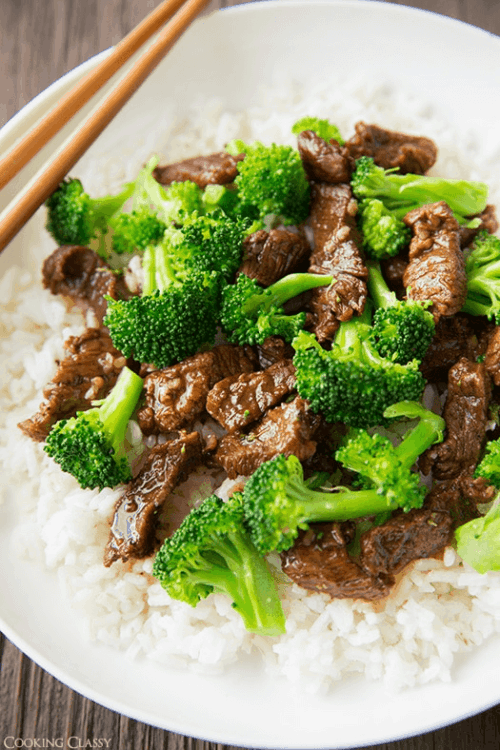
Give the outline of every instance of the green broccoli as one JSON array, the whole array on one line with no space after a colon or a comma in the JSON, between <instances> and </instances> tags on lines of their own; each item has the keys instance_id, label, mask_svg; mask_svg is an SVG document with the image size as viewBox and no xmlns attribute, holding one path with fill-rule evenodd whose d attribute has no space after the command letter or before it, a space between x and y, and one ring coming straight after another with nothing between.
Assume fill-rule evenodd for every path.
<instances>
[{"instance_id":1,"label":"green broccoli","mask_svg":"<svg viewBox=\"0 0 500 750\"><path fill-rule=\"evenodd\" d=\"M166 222L173 222L174 224L181 225L195 212L201 213L203 209L203 193L200 187L196 183L189 181L173 182L167 187L161 189L164 195L163 200L157 207L160 216Z\"/></svg>"},{"instance_id":2,"label":"green broccoli","mask_svg":"<svg viewBox=\"0 0 500 750\"><path fill-rule=\"evenodd\" d=\"M110 226L113 230L112 243L113 249L118 255L144 251L148 245L160 243L167 227L165 223L147 208L143 207L128 213L122 212L110 219Z\"/></svg>"},{"instance_id":3,"label":"green broccoli","mask_svg":"<svg viewBox=\"0 0 500 750\"><path fill-rule=\"evenodd\" d=\"M254 544L262 554L288 549L294 542L300 529L307 529L310 523L324 521L341 521L385 513L401 508L405 511L422 506L427 491L411 468L420 454L433 444L443 439L444 420L415 402L404 402L393 405L388 411L387 417L419 418L418 424L406 433L401 443L396 447L386 438L377 433L372 435L363 430L351 432L344 446L337 450L336 458L348 468L360 473L361 489L336 487L331 492L311 490L304 481L302 466L296 456L279 455L261 465L248 480L243 491L243 502L246 521Z\"/></svg>"},{"instance_id":4,"label":"green broccoli","mask_svg":"<svg viewBox=\"0 0 500 750\"><path fill-rule=\"evenodd\" d=\"M500 325L500 238L485 231L481 231L473 243L472 249L466 258L467 292L467 297L462 311L473 315L486 316L489 320L493 320Z\"/></svg>"},{"instance_id":5,"label":"green broccoli","mask_svg":"<svg viewBox=\"0 0 500 750\"><path fill-rule=\"evenodd\" d=\"M180 225L193 213L202 211L202 190L194 183L190 181L174 182L165 187L156 180L153 174L159 159L154 155L139 173L134 183L133 210L148 210L168 225L172 223Z\"/></svg>"},{"instance_id":6,"label":"green broccoli","mask_svg":"<svg viewBox=\"0 0 500 750\"><path fill-rule=\"evenodd\" d=\"M376 165L371 157L364 156L356 161L356 168L352 176L351 185L354 195L359 199L379 199L394 217L401 219L411 210L428 203L443 201L447 203L460 223L471 225L467 218L482 212L487 205L488 187L481 182L445 179L426 175L396 174L397 169L386 170ZM478 219L474 219L472 225L477 226Z\"/></svg>"},{"instance_id":7,"label":"green broccoli","mask_svg":"<svg viewBox=\"0 0 500 750\"><path fill-rule=\"evenodd\" d=\"M60 245L74 245L89 246L93 240L97 240L97 249L102 253L103 238L107 234L111 217L119 211L131 196L134 190L134 183L128 184L115 196L108 196L98 199L93 199L86 193L80 180L75 178L68 178L62 182L46 201L47 213L46 229Z\"/></svg>"},{"instance_id":8,"label":"green broccoli","mask_svg":"<svg viewBox=\"0 0 500 750\"><path fill-rule=\"evenodd\" d=\"M208 184L202 192L201 201L201 213L207 214L216 213L221 210L227 215L232 217L237 212L238 200L238 196L237 191L232 184L230 185Z\"/></svg>"},{"instance_id":9,"label":"green broccoli","mask_svg":"<svg viewBox=\"0 0 500 750\"><path fill-rule=\"evenodd\" d=\"M327 422L342 422L353 427L367 428L388 423L383 414L389 406L400 401L420 399L426 382L419 370L419 364L416 359L403 365L380 355L371 343L372 329L368 322L368 315L366 307L363 315L341 323L331 350L324 350L312 334L302 331L292 342L295 352L293 362L295 367L298 394L309 401L313 410L322 414Z\"/></svg>"},{"instance_id":10,"label":"green broccoli","mask_svg":"<svg viewBox=\"0 0 500 750\"><path fill-rule=\"evenodd\" d=\"M279 224L299 224L305 221L309 215L310 195L310 186L305 174L301 158L297 150L289 146L272 144L268 147L259 142L248 145L236 140L227 145L227 151L232 154L245 153L245 158L237 163L238 174L235 180L240 208L240 214L259 219L269 227Z\"/></svg>"},{"instance_id":11,"label":"green broccoli","mask_svg":"<svg viewBox=\"0 0 500 750\"><path fill-rule=\"evenodd\" d=\"M180 230L167 230L161 244L147 247L143 255L143 266L144 280L142 293L127 300L115 300L106 295L108 305L104 323L108 327L114 346L126 356L133 356L137 361L154 364L158 368L163 368L194 354L202 345L214 343L220 307L220 294L221 278L217 272L203 273L186 268L184 263L177 258L171 242L171 235Z\"/></svg>"},{"instance_id":12,"label":"green broccoli","mask_svg":"<svg viewBox=\"0 0 500 750\"><path fill-rule=\"evenodd\" d=\"M128 423L136 407L143 385L143 380L125 366L109 396L86 411L77 413L76 417L61 420L54 425L49 433L44 446L45 452L55 460L65 472L71 473L77 480L82 488L98 489L115 486L129 481L132 477L129 461L125 448L125 437Z\"/></svg>"},{"instance_id":13,"label":"green broccoli","mask_svg":"<svg viewBox=\"0 0 500 750\"><path fill-rule=\"evenodd\" d=\"M310 130L316 133L319 137L328 142L332 139L336 140L341 146L344 145L344 141L337 126L331 123L326 119L321 119L317 117L309 116L305 116L293 124L291 131L293 134L297 135L306 130Z\"/></svg>"},{"instance_id":14,"label":"green broccoli","mask_svg":"<svg viewBox=\"0 0 500 750\"><path fill-rule=\"evenodd\" d=\"M106 258L109 254L107 239L109 231L114 231L110 246L118 254L128 253L143 249L148 244L159 240L166 225L173 223L182 224L194 212L203 212L202 191L196 184L188 181L170 184L166 189L154 179L153 172L158 163L158 157L152 157L140 172L135 180L125 185L118 195L93 200L84 190L80 179L64 180L46 202L48 211L46 228L59 244L75 244L93 247L101 255ZM122 212L123 207L129 199L133 200L131 212Z\"/></svg>"},{"instance_id":15,"label":"green broccoli","mask_svg":"<svg viewBox=\"0 0 500 750\"><path fill-rule=\"evenodd\" d=\"M332 276L304 273L288 274L267 288L260 287L257 282L243 274L239 275L236 283L225 286L222 291L221 324L231 342L241 344L261 344L268 336L277 335L290 342L304 326L306 317L304 312L293 315L285 315L282 306L286 301L309 289L330 284L334 281Z\"/></svg>"},{"instance_id":16,"label":"green broccoli","mask_svg":"<svg viewBox=\"0 0 500 750\"><path fill-rule=\"evenodd\" d=\"M266 560L256 550L245 527L240 493L234 493L226 503L214 495L204 500L202 504L188 514L176 532L166 540L156 556L153 567L153 574L172 598L186 602L193 606L213 592L223 593L231 598L234 607L241 616L247 630L263 635L276 636L285 633L285 620L276 585Z\"/></svg>"},{"instance_id":17,"label":"green broccoli","mask_svg":"<svg viewBox=\"0 0 500 750\"><path fill-rule=\"evenodd\" d=\"M250 224L250 220L233 220L220 210L210 215L200 215L195 214L176 232L171 236L178 264L184 264L186 270L207 271L216 271L226 281L230 281L234 276L241 263L243 254L243 240Z\"/></svg>"},{"instance_id":18,"label":"green broccoli","mask_svg":"<svg viewBox=\"0 0 500 750\"><path fill-rule=\"evenodd\" d=\"M486 480L487 483L499 489L500 489L500 438L495 440L491 440L486 443L484 454L474 473L474 477L481 477Z\"/></svg>"},{"instance_id":19,"label":"green broccoli","mask_svg":"<svg viewBox=\"0 0 500 750\"><path fill-rule=\"evenodd\" d=\"M411 237L411 230L378 199L364 199L358 203L358 224L362 234L364 250L369 257L379 259L396 256L408 245Z\"/></svg>"},{"instance_id":20,"label":"green broccoli","mask_svg":"<svg viewBox=\"0 0 500 750\"><path fill-rule=\"evenodd\" d=\"M368 264L369 273L368 280L368 288L371 298L375 305L375 310L370 337L371 342L378 353L382 356L404 365L414 359L422 360L435 333L435 325L433 315L426 309L431 303L411 300L398 300L395 294L390 291L381 272L380 265L374 261Z\"/></svg>"},{"instance_id":21,"label":"green broccoli","mask_svg":"<svg viewBox=\"0 0 500 750\"><path fill-rule=\"evenodd\" d=\"M500 571L500 495L495 500L485 515L474 519L462 525L455 530L456 547L459 556L478 572L482 574L492 571Z\"/></svg>"}]
</instances>

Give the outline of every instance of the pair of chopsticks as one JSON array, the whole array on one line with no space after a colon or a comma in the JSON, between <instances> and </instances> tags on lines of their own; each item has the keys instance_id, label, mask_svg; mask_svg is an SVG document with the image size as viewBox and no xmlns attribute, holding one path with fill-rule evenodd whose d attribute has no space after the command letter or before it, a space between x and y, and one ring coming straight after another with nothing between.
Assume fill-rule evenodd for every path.
<instances>
[{"instance_id":1,"label":"pair of chopsticks","mask_svg":"<svg viewBox=\"0 0 500 750\"><path fill-rule=\"evenodd\" d=\"M126 37L122 40L104 60L90 72L69 92L59 102L0 162L0 189L4 187L39 151L91 98L167 20L171 19L155 40L101 104L73 135L70 141L0 221L0 251L2 251L35 212L56 188L74 165L107 126L171 48L189 25L210 0L165 0Z\"/></svg>"}]
</instances>

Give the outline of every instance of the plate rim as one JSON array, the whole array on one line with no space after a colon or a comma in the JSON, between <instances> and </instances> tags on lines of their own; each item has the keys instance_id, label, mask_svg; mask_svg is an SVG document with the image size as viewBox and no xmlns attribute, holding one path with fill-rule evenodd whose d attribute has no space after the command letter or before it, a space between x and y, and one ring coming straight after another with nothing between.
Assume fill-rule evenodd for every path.
<instances>
[{"instance_id":1,"label":"plate rim","mask_svg":"<svg viewBox=\"0 0 500 750\"><path fill-rule=\"evenodd\" d=\"M104 707L135 719L166 730L184 734L186 729L180 728L170 729L135 715L128 710L124 713L123 706L109 698L103 699L73 678L68 679L60 669L45 658L37 649L32 647L24 638L18 636L6 622L0 612L0 622L1 628L7 638L31 659L46 671L71 689ZM26 104L3 125L0 131L0 141L28 119L43 101L54 93L77 80L95 65L110 52L110 48L91 57L60 77ZM457 25L490 38L500 45L500 37L492 33L464 21L446 16L433 11L374 0L357 0L357 5L364 5L372 10L377 7L386 11L388 7L407 16L418 14L428 15L448 25ZM248 3L221 9L215 12L226 14L249 12L260 13L259 9L267 6L276 7L287 7L315 5L326 6L353 7L352 0L264 0L258 3ZM427 727L409 734L390 736L376 742L390 742L416 736L435 730L478 714L498 704L495 700L481 708L462 715L453 721ZM205 736L201 739L228 744L242 745L226 737L211 735ZM346 745L342 747L364 747L374 743L369 741L362 744ZM275 745L260 745L264 747L278 747Z\"/></svg>"}]
</instances>

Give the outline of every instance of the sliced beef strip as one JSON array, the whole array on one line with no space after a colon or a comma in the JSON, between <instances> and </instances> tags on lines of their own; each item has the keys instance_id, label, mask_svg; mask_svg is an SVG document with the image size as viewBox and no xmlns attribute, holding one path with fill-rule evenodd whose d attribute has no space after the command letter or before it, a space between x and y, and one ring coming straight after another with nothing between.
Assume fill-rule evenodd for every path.
<instances>
[{"instance_id":1,"label":"sliced beef strip","mask_svg":"<svg viewBox=\"0 0 500 750\"><path fill-rule=\"evenodd\" d=\"M425 205L409 212L404 218L405 224L413 229L413 234L409 251L409 263L402 278L409 298L420 301L431 300L432 304L431 311L436 321L443 315L450 316L460 311L464 304L467 294L467 281L464 256L460 247L459 226L450 208L444 201Z\"/></svg>"},{"instance_id":2,"label":"sliced beef strip","mask_svg":"<svg viewBox=\"0 0 500 750\"><path fill-rule=\"evenodd\" d=\"M264 340L263 344L256 346L257 355L260 368L264 369L284 359L291 359L294 355L294 349L279 336L270 336Z\"/></svg>"},{"instance_id":3,"label":"sliced beef strip","mask_svg":"<svg viewBox=\"0 0 500 750\"><path fill-rule=\"evenodd\" d=\"M361 536L361 549L360 564L374 576L380 573L397 574L413 560L437 556L452 542L454 529L481 515L476 507L478 502L486 503L493 499L497 489L487 485L482 479L475 479L465 473L454 478L436 483L427 496L422 509L414 509L406 513L397 510L388 521L378 527L374 527Z\"/></svg>"},{"instance_id":4,"label":"sliced beef strip","mask_svg":"<svg viewBox=\"0 0 500 750\"><path fill-rule=\"evenodd\" d=\"M419 467L426 475L432 470L434 479L451 479L465 473L471 476L478 461L485 438L489 403L491 396L491 381L484 364L471 361L463 357L450 369L448 379L448 390L443 415L446 422L446 435L444 441L428 449L419 460Z\"/></svg>"},{"instance_id":5,"label":"sliced beef strip","mask_svg":"<svg viewBox=\"0 0 500 750\"><path fill-rule=\"evenodd\" d=\"M311 250L307 241L303 235L286 229L271 229L270 232L260 230L247 236L243 243L243 261L239 269L239 273L243 273L256 281L263 286L269 286L287 274L306 268Z\"/></svg>"},{"instance_id":6,"label":"sliced beef strip","mask_svg":"<svg viewBox=\"0 0 500 750\"><path fill-rule=\"evenodd\" d=\"M329 476L336 472L347 473L343 466L335 458L335 453L342 436L346 434L349 428L341 423L327 423L321 415L321 420L317 429L315 430L314 437L316 444L316 451L311 457L303 461L304 476L308 478L319 472L326 472ZM343 475L339 480L338 484L344 484Z\"/></svg>"},{"instance_id":7,"label":"sliced beef strip","mask_svg":"<svg viewBox=\"0 0 500 750\"><path fill-rule=\"evenodd\" d=\"M333 185L325 183L313 183L311 191L311 200L310 223L312 229L314 248L311 258L311 265L326 269L331 271L336 266L335 260L332 256L332 243L339 245L350 240L357 245L361 243L361 236L357 228L356 219L358 205L348 184Z\"/></svg>"},{"instance_id":8,"label":"sliced beef strip","mask_svg":"<svg viewBox=\"0 0 500 750\"><path fill-rule=\"evenodd\" d=\"M115 299L128 299L132 295L126 286L122 276L116 274L100 256L91 249L80 246L61 246L52 253L44 262L42 268L42 279L44 287L50 290L51 294L69 297L85 314L89 309L94 312L97 319L101 325L106 313L107 303L103 295L108 295Z\"/></svg>"},{"instance_id":9,"label":"sliced beef strip","mask_svg":"<svg viewBox=\"0 0 500 750\"><path fill-rule=\"evenodd\" d=\"M206 403L206 408L209 414L215 419L229 432L242 429L256 421L270 408L278 404L282 399L293 391L296 384L295 369L291 360L282 360L266 369L256 372L230 376L218 382L209 392Z\"/></svg>"},{"instance_id":10,"label":"sliced beef strip","mask_svg":"<svg viewBox=\"0 0 500 750\"><path fill-rule=\"evenodd\" d=\"M460 492L460 502L458 506L454 508L452 513L456 527L468 521L481 515L477 508L477 504L485 504L491 502L498 493L497 488L488 484L484 478L472 476L465 471L454 480L450 480L458 484Z\"/></svg>"},{"instance_id":11,"label":"sliced beef strip","mask_svg":"<svg viewBox=\"0 0 500 750\"><path fill-rule=\"evenodd\" d=\"M437 149L433 141L427 137L414 136L384 129L376 125L370 125L360 121L355 126L355 135L345 143L345 147L350 156L355 160L363 156L372 157L377 165L386 169L398 168L401 173L425 174L435 162L437 157Z\"/></svg>"},{"instance_id":12,"label":"sliced beef strip","mask_svg":"<svg viewBox=\"0 0 500 750\"><path fill-rule=\"evenodd\" d=\"M486 503L492 500L497 493L495 488L487 484L483 478L475 478L465 472L463 472L454 478L435 482L433 487L425 499L423 508L451 514L453 529L481 515L477 507L477 503Z\"/></svg>"},{"instance_id":13,"label":"sliced beef strip","mask_svg":"<svg viewBox=\"0 0 500 750\"><path fill-rule=\"evenodd\" d=\"M91 328L78 337L72 336L64 344L68 354L60 363L53 378L43 391L44 400L36 414L18 425L23 432L36 441L44 441L53 425L59 420L74 417L77 412L89 409L92 405L92 401L105 398L113 387L126 361L122 354L115 349L109 336L103 329Z\"/></svg>"},{"instance_id":14,"label":"sliced beef strip","mask_svg":"<svg viewBox=\"0 0 500 750\"><path fill-rule=\"evenodd\" d=\"M494 326L488 338L487 346L485 354L484 363L486 369L496 386L500 386L500 326Z\"/></svg>"},{"instance_id":15,"label":"sliced beef strip","mask_svg":"<svg viewBox=\"0 0 500 750\"><path fill-rule=\"evenodd\" d=\"M498 230L499 226L496 214L495 206L491 205L487 205L483 212L477 216L481 221L480 225L476 228L472 229L465 226L460 226L460 243L462 248L466 247L472 242L479 232L486 230L488 233L493 234Z\"/></svg>"},{"instance_id":16,"label":"sliced beef strip","mask_svg":"<svg viewBox=\"0 0 500 750\"><path fill-rule=\"evenodd\" d=\"M226 471L230 479L235 479L238 475L249 476L263 463L279 454L294 455L302 461L313 455L317 444L312 438L319 423L319 418L311 412L306 401L297 396L293 401L281 404L268 411L249 433L231 433L221 437L215 459Z\"/></svg>"},{"instance_id":17,"label":"sliced beef strip","mask_svg":"<svg viewBox=\"0 0 500 750\"><path fill-rule=\"evenodd\" d=\"M303 588L324 593L333 598L346 598L376 600L388 595L394 582L393 578L383 573L372 574L363 568L348 555L346 537L343 531L343 525L336 523L323 523L319 524L311 524L309 531L301 532L293 547L281 553L282 569L292 580Z\"/></svg>"},{"instance_id":18,"label":"sliced beef strip","mask_svg":"<svg viewBox=\"0 0 500 750\"><path fill-rule=\"evenodd\" d=\"M453 523L450 513L429 508L411 509L408 513L397 511L382 525L373 527L368 531L361 535L361 546L360 565L373 576L397 574L413 560L435 556L443 550L452 539Z\"/></svg>"},{"instance_id":19,"label":"sliced beef strip","mask_svg":"<svg viewBox=\"0 0 500 750\"><path fill-rule=\"evenodd\" d=\"M218 381L231 375L238 375L245 372L252 372L255 368L255 356L250 348L227 345L220 345L209 351L195 354L176 364L160 370L156 370L147 375L144 381L145 403L138 411L138 421L142 431L147 435L173 431L192 423L204 413L208 393Z\"/></svg>"},{"instance_id":20,"label":"sliced beef strip","mask_svg":"<svg viewBox=\"0 0 500 750\"><path fill-rule=\"evenodd\" d=\"M312 328L320 342L332 340L340 322L350 319L354 313L359 313L363 311L367 296L366 280L368 273L361 250L362 240L356 225L357 204L354 199L349 185L332 185L324 183L315 183L312 187L311 211L310 220L314 237L314 250L311 256L309 271L313 273L334 275L335 281L331 286L315 289L312 294L310 308L313 318Z\"/></svg>"},{"instance_id":21,"label":"sliced beef strip","mask_svg":"<svg viewBox=\"0 0 500 750\"><path fill-rule=\"evenodd\" d=\"M210 184L225 184L232 183L238 174L237 165L244 157L244 155L233 156L223 151L204 156L189 158L172 164L156 167L152 174L158 182L164 185L168 185L174 182L192 181L203 189Z\"/></svg>"},{"instance_id":22,"label":"sliced beef strip","mask_svg":"<svg viewBox=\"0 0 500 750\"><path fill-rule=\"evenodd\" d=\"M300 133L298 137L297 145L303 164L305 172L310 180L335 184L349 182L354 168L354 160L345 147L339 145L337 141L333 139L327 142L313 131L307 130Z\"/></svg>"},{"instance_id":23,"label":"sliced beef strip","mask_svg":"<svg viewBox=\"0 0 500 750\"><path fill-rule=\"evenodd\" d=\"M149 452L139 474L130 482L125 491L116 504L109 538L104 555L104 565L108 567L115 561L142 558L150 554L155 548L158 512L175 487L185 479L201 460L202 452L202 441L198 432L192 432L153 447Z\"/></svg>"},{"instance_id":24,"label":"sliced beef strip","mask_svg":"<svg viewBox=\"0 0 500 750\"><path fill-rule=\"evenodd\" d=\"M463 314L457 314L450 317L445 316L440 318L436 325L435 333L421 365L421 371L425 378L433 382L440 380L447 380L449 370L462 356L473 360L476 356L477 341L475 331L471 325L469 317Z\"/></svg>"},{"instance_id":25,"label":"sliced beef strip","mask_svg":"<svg viewBox=\"0 0 500 750\"><path fill-rule=\"evenodd\" d=\"M399 300L403 298L406 292L403 281L404 274L409 261L407 251L403 251L396 256L382 259L380 263L384 278L389 288L394 291Z\"/></svg>"}]
</instances>

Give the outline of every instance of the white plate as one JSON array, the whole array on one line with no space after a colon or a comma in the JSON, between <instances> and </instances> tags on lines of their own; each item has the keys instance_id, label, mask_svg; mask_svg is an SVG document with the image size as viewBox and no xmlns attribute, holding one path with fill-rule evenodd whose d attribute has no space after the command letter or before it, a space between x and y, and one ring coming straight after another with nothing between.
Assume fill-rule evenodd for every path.
<instances>
[{"instance_id":1,"label":"white plate","mask_svg":"<svg viewBox=\"0 0 500 750\"><path fill-rule=\"evenodd\" d=\"M66 603L52 577L15 558L11 548L11 531L16 517L11 501L1 509L0 552L0 610L2 631L37 663L75 690L112 709L146 723L220 743L258 747L315 748L344 748L384 742L425 732L479 712L500 701L498 671L500 640L496 638L457 661L453 682L406 691L387 700L387 695L376 685L353 679L336 686L328 696L310 696L286 682L264 677L258 663L248 659L218 678L160 668L150 662L128 662L122 654L85 641L77 615ZM409 88L431 102L451 122L480 130L486 143L496 133L500 119L500 39L472 27L437 15L390 4L374 2L294 0L241 6L212 15L194 25L101 138L112 150L117 140L138 138L154 103L174 101L180 108L200 92L221 98L235 110L255 102L256 90L262 79L282 70L299 80L313 80L315 73L354 76L371 71L375 87L382 80ZM12 120L0 134L0 151L5 151L95 60L63 77ZM42 220L35 216L0 259L2 273L14 258L30 264ZM0 211L34 172L31 165L1 194ZM52 144L39 157L36 168L52 153ZM68 126L58 141L59 145L74 126Z\"/></svg>"}]
</instances>

